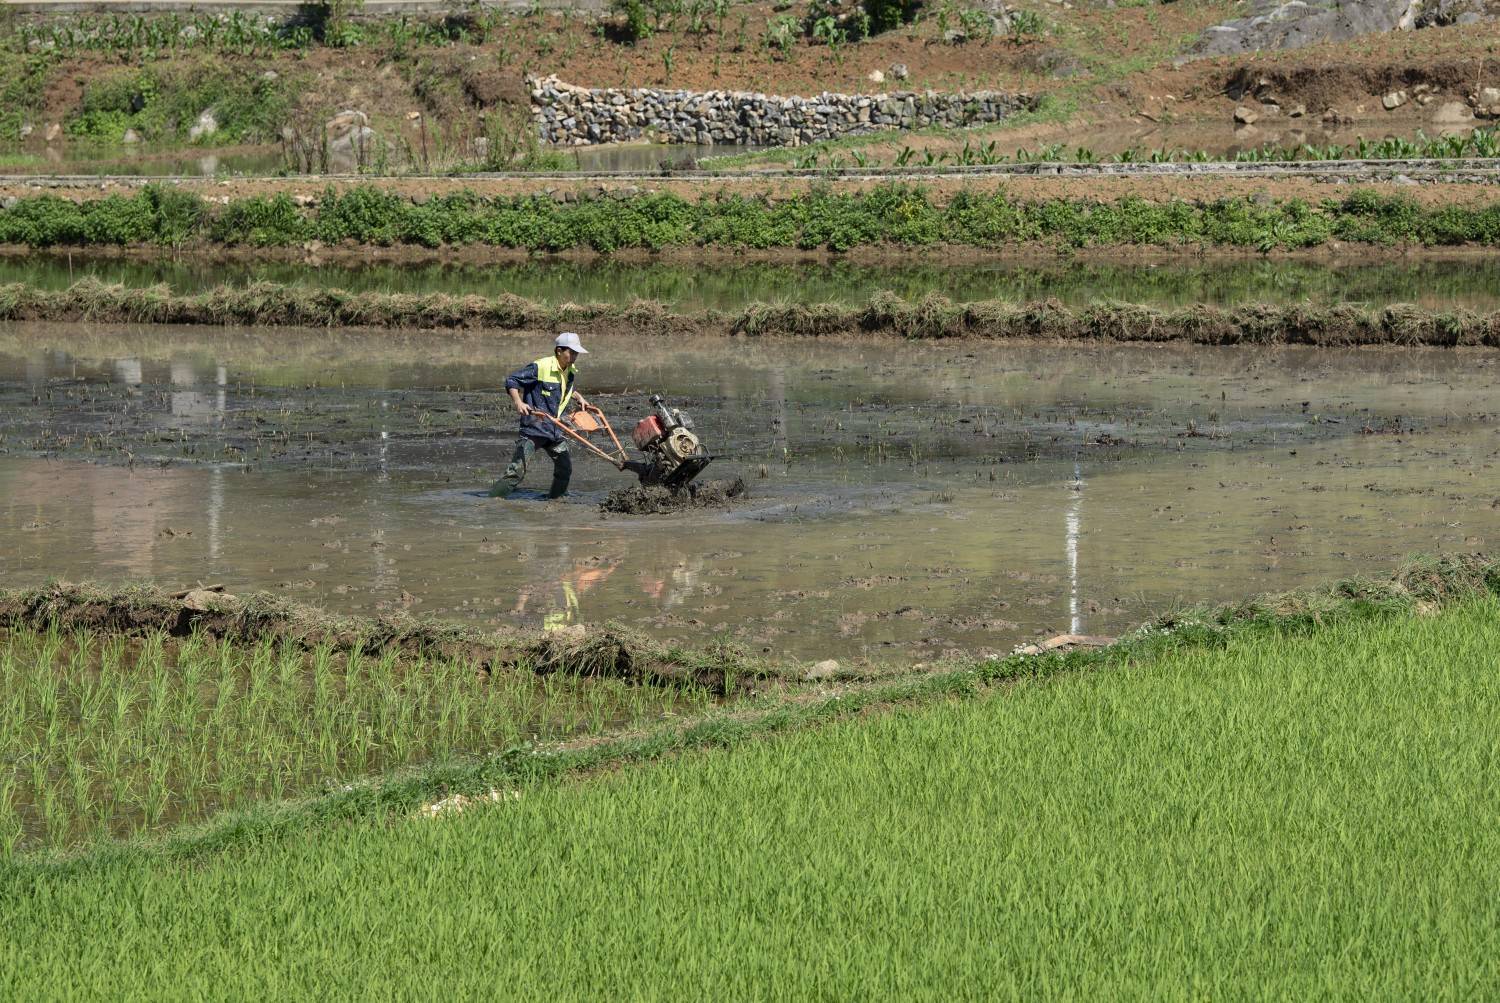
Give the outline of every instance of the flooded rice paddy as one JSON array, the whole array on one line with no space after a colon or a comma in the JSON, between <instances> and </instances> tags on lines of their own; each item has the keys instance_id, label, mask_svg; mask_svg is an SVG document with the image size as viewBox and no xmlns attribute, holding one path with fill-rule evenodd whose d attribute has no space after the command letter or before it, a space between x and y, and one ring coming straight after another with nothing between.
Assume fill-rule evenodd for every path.
<instances>
[{"instance_id":1,"label":"flooded rice paddy","mask_svg":"<svg viewBox=\"0 0 1500 1003\"><path fill-rule=\"evenodd\" d=\"M637 518L601 514L598 504L628 476L579 455L570 498L545 502L546 459L517 499L480 497L509 459L515 423L498 390L506 371L547 351L548 338L9 326L0 329L0 581L23 586L58 577L271 590L341 611L403 610L492 625L622 620L684 643L726 637L779 656L910 662L961 652L1004 651L1041 633L1114 633L1176 603L1229 600L1388 566L1411 551L1479 551L1500 529L1494 356L1468 351L1249 350L946 343L593 339L583 389L623 426L644 413L646 395L659 391L690 412L717 459L706 477L744 476L750 491L728 508Z\"/></svg>"}]
</instances>

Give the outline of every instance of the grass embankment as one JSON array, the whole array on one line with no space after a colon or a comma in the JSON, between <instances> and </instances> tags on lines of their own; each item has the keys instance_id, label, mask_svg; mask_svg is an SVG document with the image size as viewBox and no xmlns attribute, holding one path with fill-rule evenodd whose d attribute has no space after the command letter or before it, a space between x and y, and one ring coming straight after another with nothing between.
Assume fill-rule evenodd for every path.
<instances>
[{"instance_id":1,"label":"grass embankment","mask_svg":"<svg viewBox=\"0 0 1500 1003\"><path fill-rule=\"evenodd\" d=\"M261 64L243 54L167 56L159 53L142 56L138 65L79 68L81 86L77 101L60 122L67 137L103 144L120 144L129 131L136 139L156 145L191 142L191 131L206 110L214 116L215 130L198 137L197 144L217 146L275 141L304 83L294 66L283 65L281 73L262 74ZM46 93L66 71L56 50L20 54L0 51L0 141L18 140L25 125L41 133ZM115 145L117 153L131 148Z\"/></svg>"},{"instance_id":2,"label":"grass embankment","mask_svg":"<svg viewBox=\"0 0 1500 1003\"><path fill-rule=\"evenodd\" d=\"M1352 305L1327 306L1254 304L1228 308L1199 304L1165 309L1119 302L1076 308L1053 300L956 303L934 294L912 302L887 291L875 294L865 305L781 303L755 303L736 311L708 310L676 313L664 302L641 300L628 304L546 304L511 295L495 297L363 292L257 283L247 286L221 286L196 294L175 294L168 286L130 287L86 279L64 290L47 290L21 284L0 285L0 320L362 328L453 328L532 330L585 325L596 332L629 331L633 333L824 336L892 335L906 338L1063 339L1164 342L1175 341L1203 344L1423 345L1427 346L1500 345L1500 312L1438 311L1402 304L1376 309Z\"/></svg>"},{"instance_id":3,"label":"grass embankment","mask_svg":"<svg viewBox=\"0 0 1500 1003\"><path fill-rule=\"evenodd\" d=\"M46 195L23 198L0 213L0 243L33 246L296 246L315 239L328 244L438 246L482 245L536 251L651 249L674 247L845 249L875 245L1002 247L1037 242L1062 247L1114 245L1217 245L1268 250L1312 247L1332 241L1387 245L1455 246L1500 244L1500 201L1481 206L1449 204L1430 208L1403 196L1362 190L1314 204L1301 200L1220 199L1212 202L1013 198L1002 191L962 191L940 202L924 187L892 183L854 193L821 187L775 200L722 193L690 201L667 191L562 202L543 195L482 197L467 191L418 202L371 185L325 191L315 205L302 206L285 194L240 198L221 205L170 187L151 186L136 194L77 201Z\"/></svg>"},{"instance_id":4,"label":"grass embankment","mask_svg":"<svg viewBox=\"0 0 1500 1003\"><path fill-rule=\"evenodd\" d=\"M19 863L0 879L9 910L0 945L0 987L21 999L48 993L315 994L424 994L438 978L446 993L649 998L762 995L767 985L788 996L944 996L1480 998L1497 984L1500 780L1493 652L1500 636L1493 566L1471 564L1384 585L1225 614L1100 655L1031 661L1037 675L971 669L969 682L1008 677L1013 685L967 700L949 700L562 784L491 775L519 795L442 820L315 830L182 863L115 853L59 865ZM1413 614L1434 586L1463 597L1437 617Z\"/></svg>"}]
</instances>

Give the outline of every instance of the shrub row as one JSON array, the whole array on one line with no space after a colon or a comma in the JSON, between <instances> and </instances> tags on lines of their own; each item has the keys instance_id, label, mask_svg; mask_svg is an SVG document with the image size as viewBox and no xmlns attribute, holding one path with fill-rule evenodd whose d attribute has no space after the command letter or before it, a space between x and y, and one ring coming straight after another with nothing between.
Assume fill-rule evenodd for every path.
<instances>
[{"instance_id":1,"label":"shrub row","mask_svg":"<svg viewBox=\"0 0 1500 1003\"><path fill-rule=\"evenodd\" d=\"M1093 245L1222 245L1263 249L1312 247L1329 241L1439 246L1500 244L1500 205L1425 207L1408 197L1361 190L1314 205L1299 199L1261 203L1244 198L1156 203L1132 197L1110 202L1071 199L1021 200L999 193L962 192L942 203L923 187L888 183L864 192L842 193L824 187L778 200L722 194L691 201L664 192L559 203L545 196L483 198L467 190L418 203L370 185L326 191L317 203L303 208L286 195L249 197L218 205L170 187L151 186L134 195L77 201L46 195L21 199L0 213L0 243L34 246L180 244L191 241L256 247L287 246L307 242L432 246L477 244L540 251L681 247L846 249L879 244L997 246L1034 241L1077 247Z\"/></svg>"}]
</instances>

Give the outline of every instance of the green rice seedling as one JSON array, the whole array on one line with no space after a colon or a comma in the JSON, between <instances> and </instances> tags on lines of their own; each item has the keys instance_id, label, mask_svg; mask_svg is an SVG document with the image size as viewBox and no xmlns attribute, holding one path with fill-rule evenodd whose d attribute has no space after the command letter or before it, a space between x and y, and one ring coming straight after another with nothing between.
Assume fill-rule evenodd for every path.
<instances>
[{"instance_id":1,"label":"green rice seedling","mask_svg":"<svg viewBox=\"0 0 1500 1003\"><path fill-rule=\"evenodd\" d=\"M87 818L91 814L94 803L92 778L89 763L93 760L82 747L84 743L80 742L71 749L63 760L63 766L71 799L70 810L79 819Z\"/></svg>"},{"instance_id":2,"label":"green rice seedling","mask_svg":"<svg viewBox=\"0 0 1500 1003\"><path fill-rule=\"evenodd\" d=\"M136 669L147 676L142 728L148 737L161 735L166 729L175 692L175 681L166 665L163 654L159 648L154 651L144 651Z\"/></svg>"},{"instance_id":3,"label":"green rice seedling","mask_svg":"<svg viewBox=\"0 0 1500 1003\"><path fill-rule=\"evenodd\" d=\"M334 679L331 653L327 647L316 650L311 657L313 714L321 722L325 722L334 711L333 702L333 693Z\"/></svg>"},{"instance_id":4,"label":"green rice seedling","mask_svg":"<svg viewBox=\"0 0 1500 1003\"><path fill-rule=\"evenodd\" d=\"M107 688L101 678L103 672L102 667L100 674L96 675L84 670L72 687L72 693L76 701L78 726L84 734L98 734L106 712Z\"/></svg>"},{"instance_id":5,"label":"green rice seedling","mask_svg":"<svg viewBox=\"0 0 1500 1003\"><path fill-rule=\"evenodd\" d=\"M165 756L155 756L148 762L144 782L141 788L139 806L143 829L153 828L161 822L169 806L171 799L169 780L170 763Z\"/></svg>"},{"instance_id":6,"label":"green rice seedling","mask_svg":"<svg viewBox=\"0 0 1500 1003\"><path fill-rule=\"evenodd\" d=\"M31 701L39 722L48 736L55 736L62 725L61 715L62 685L58 672L49 657L39 663L38 670L32 677Z\"/></svg>"},{"instance_id":7,"label":"green rice seedling","mask_svg":"<svg viewBox=\"0 0 1500 1003\"><path fill-rule=\"evenodd\" d=\"M17 778L15 773L0 774L0 863L7 861L15 854L24 834L23 823L17 804Z\"/></svg>"},{"instance_id":8,"label":"green rice seedling","mask_svg":"<svg viewBox=\"0 0 1500 1003\"><path fill-rule=\"evenodd\" d=\"M3 648L0 648L0 693L13 694L17 688L19 670L15 647L15 638L13 634L7 634Z\"/></svg>"},{"instance_id":9,"label":"green rice seedling","mask_svg":"<svg viewBox=\"0 0 1500 1003\"><path fill-rule=\"evenodd\" d=\"M132 679L122 674L112 679L111 696L106 709L109 716L108 722L111 733L121 735L125 734L138 695L138 691Z\"/></svg>"}]
</instances>

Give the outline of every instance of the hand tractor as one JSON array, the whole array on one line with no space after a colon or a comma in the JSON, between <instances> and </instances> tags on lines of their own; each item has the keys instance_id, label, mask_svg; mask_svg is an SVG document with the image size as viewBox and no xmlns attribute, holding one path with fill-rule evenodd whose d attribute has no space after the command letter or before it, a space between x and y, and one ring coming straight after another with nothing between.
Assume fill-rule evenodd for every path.
<instances>
[{"instance_id":1,"label":"hand tractor","mask_svg":"<svg viewBox=\"0 0 1500 1003\"><path fill-rule=\"evenodd\" d=\"M632 441L645 458L641 460L630 460L603 411L576 394L579 405L570 419L560 420L544 412L532 411L533 415L552 422L566 436L581 444L620 470L635 473L643 486L661 485L673 491L681 490L699 474L712 460L694 432L691 418L679 409L668 407L660 395L650 396L651 412L636 424L631 434ZM602 430L607 433L614 447L614 452L606 451L588 439L586 433Z\"/></svg>"}]
</instances>

